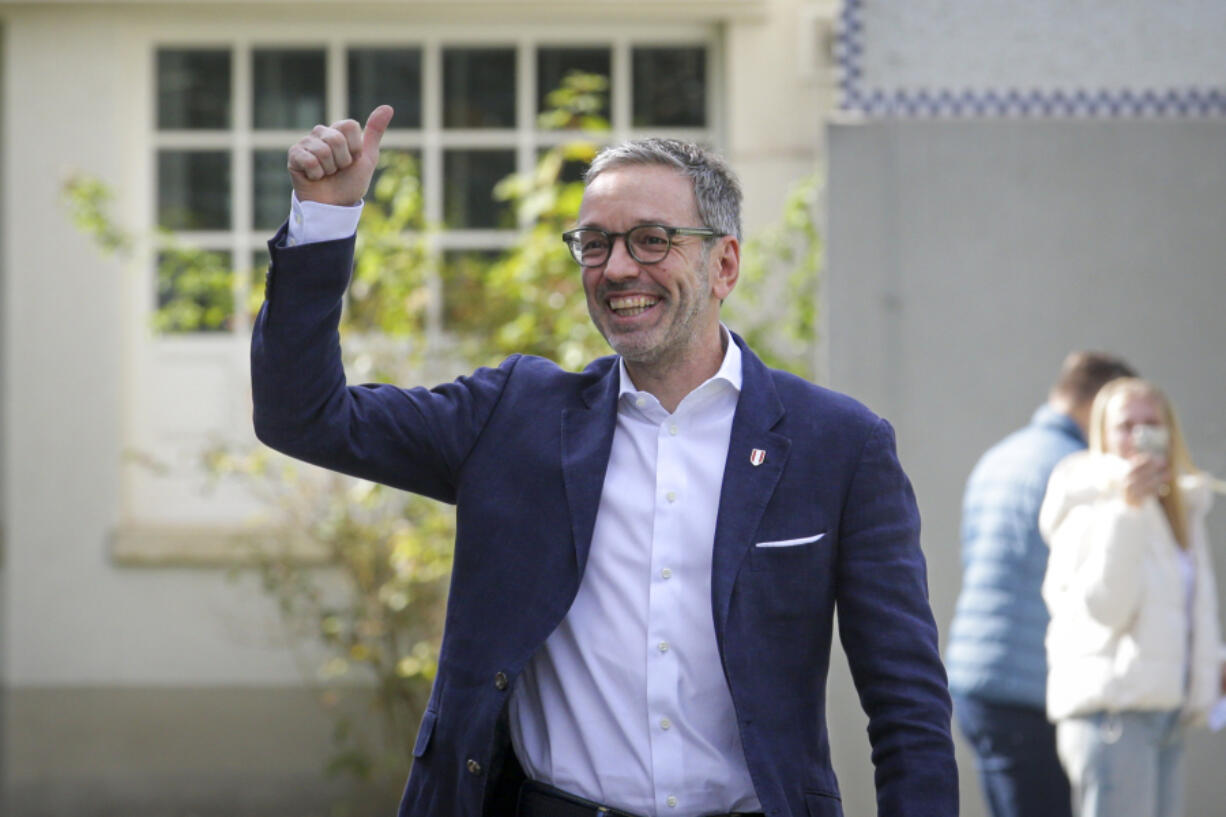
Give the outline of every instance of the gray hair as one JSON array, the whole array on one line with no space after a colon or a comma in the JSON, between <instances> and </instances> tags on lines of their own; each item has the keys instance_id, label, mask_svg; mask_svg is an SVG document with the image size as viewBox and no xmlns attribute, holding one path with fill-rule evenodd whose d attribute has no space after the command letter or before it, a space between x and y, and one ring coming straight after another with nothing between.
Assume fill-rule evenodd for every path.
<instances>
[{"instance_id":1,"label":"gray hair","mask_svg":"<svg viewBox=\"0 0 1226 817\"><path fill-rule=\"evenodd\" d=\"M604 148L597 155L584 175L584 184L588 185L603 172L620 167L635 165L658 165L672 168L691 181L699 216L705 226L741 239L741 221L740 210L742 195L740 184L734 172L722 157L696 144L673 139L649 138L626 142Z\"/></svg>"}]
</instances>

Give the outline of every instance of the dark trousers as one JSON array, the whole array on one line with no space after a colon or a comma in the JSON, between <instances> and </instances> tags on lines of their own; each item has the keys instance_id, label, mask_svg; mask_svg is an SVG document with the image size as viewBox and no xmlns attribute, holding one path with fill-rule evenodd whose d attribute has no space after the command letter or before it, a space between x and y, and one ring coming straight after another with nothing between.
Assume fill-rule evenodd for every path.
<instances>
[{"instance_id":1,"label":"dark trousers","mask_svg":"<svg viewBox=\"0 0 1226 817\"><path fill-rule=\"evenodd\" d=\"M980 780L992 817L1071 817L1071 795L1069 783L1057 756L1055 728L1047 719L1044 710L1024 706L999 704L968 696L954 695L953 699L956 718L975 755Z\"/></svg>"}]
</instances>

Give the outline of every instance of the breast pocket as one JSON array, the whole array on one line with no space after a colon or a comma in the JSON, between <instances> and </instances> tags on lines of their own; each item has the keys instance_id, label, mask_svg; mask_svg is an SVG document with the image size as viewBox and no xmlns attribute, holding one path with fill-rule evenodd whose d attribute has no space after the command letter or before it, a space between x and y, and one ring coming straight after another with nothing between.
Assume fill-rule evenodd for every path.
<instances>
[{"instance_id":1,"label":"breast pocket","mask_svg":"<svg viewBox=\"0 0 1226 817\"><path fill-rule=\"evenodd\" d=\"M833 570L831 545L835 536L826 532L814 532L802 536L762 539L755 542L748 556L749 570L742 573L741 587L755 614L764 620L791 620L800 619L817 620L828 605Z\"/></svg>"},{"instance_id":2,"label":"breast pocket","mask_svg":"<svg viewBox=\"0 0 1226 817\"><path fill-rule=\"evenodd\" d=\"M754 543L756 548L774 548L797 547L809 544L818 541L824 537L826 533L823 532L803 537L779 540L762 541Z\"/></svg>"},{"instance_id":3,"label":"breast pocket","mask_svg":"<svg viewBox=\"0 0 1226 817\"><path fill-rule=\"evenodd\" d=\"M825 552L828 548L826 531L801 536L776 539L764 539L755 542L750 555L750 566L753 571L771 571L801 569L808 565L824 561Z\"/></svg>"}]
</instances>

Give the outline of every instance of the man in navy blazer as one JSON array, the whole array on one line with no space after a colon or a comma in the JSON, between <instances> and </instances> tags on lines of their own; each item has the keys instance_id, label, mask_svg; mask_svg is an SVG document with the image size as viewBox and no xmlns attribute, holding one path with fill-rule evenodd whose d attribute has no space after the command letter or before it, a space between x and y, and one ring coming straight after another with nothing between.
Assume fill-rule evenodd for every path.
<instances>
[{"instance_id":1,"label":"man in navy blazer","mask_svg":"<svg viewBox=\"0 0 1226 817\"><path fill-rule=\"evenodd\" d=\"M336 330L352 261L357 215L392 111L383 105L361 126L350 120L316 128L288 153L295 194L290 221L270 243L272 262L251 349L256 435L271 446L312 463L456 504L457 526L453 575L437 678L418 735L401 817L579 817L596 814L671 817L759 813L782 817L842 815L825 722L825 693L834 615L868 722L880 814L948 817L957 813L957 783L950 729L950 705L929 604L914 495L896 457L892 427L852 399L764 366L743 341L719 322L719 307L738 282L740 186L721 159L691 144L650 139L607 148L591 165L577 228L564 236L580 268L592 319L616 352L573 374L539 358L519 356L434 389L346 385Z\"/></svg>"}]
</instances>

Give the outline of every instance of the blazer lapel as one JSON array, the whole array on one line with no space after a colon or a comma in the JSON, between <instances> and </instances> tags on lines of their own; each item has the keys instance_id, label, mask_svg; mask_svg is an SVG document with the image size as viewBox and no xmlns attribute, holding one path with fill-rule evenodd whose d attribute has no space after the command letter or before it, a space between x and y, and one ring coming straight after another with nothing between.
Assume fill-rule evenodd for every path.
<instances>
[{"instance_id":1,"label":"blazer lapel","mask_svg":"<svg viewBox=\"0 0 1226 817\"><path fill-rule=\"evenodd\" d=\"M734 416L718 509L712 568L712 602L717 639L722 649L724 629L735 579L752 543L754 534L777 486L790 450L790 439L771 430L785 414L768 370L739 337L733 335L743 354L742 388Z\"/></svg>"},{"instance_id":2,"label":"blazer lapel","mask_svg":"<svg viewBox=\"0 0 1226 817\"><path fill-rule=\"evenodd\" d=\"M613 364L607 373L581 393L583 405L566 409L562 413L561 443L561 459L566 496L569 508L578 574L582 575L588 555L610 454L616 420L616 401L620 383L617 359L613 357Z\"/></svg>"}]
</instances>

